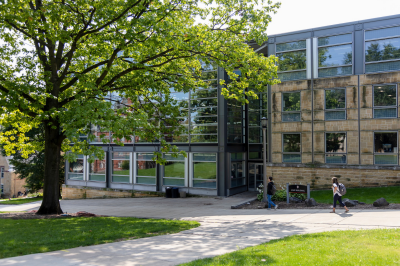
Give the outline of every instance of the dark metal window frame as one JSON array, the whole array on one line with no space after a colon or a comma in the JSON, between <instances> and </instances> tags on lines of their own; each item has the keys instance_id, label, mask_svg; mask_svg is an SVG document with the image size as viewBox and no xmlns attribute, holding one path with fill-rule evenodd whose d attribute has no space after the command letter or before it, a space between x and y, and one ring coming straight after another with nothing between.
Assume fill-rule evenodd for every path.
<instances>
[{"instance_id":1,"label":"dark metal window frame","mask_svg":"<svg viewBox=\"0 0 400 266\"><path fill-rule=\"evenodd\" d=\"M378 133L396 133L396 139L397 147L398 149L399 147L399 135L398 131L394 131L386 130L384 131L373 131L373 161L374 165L379 165L392 166L399 165L399 149L397 151L397 153L387 153L386 155L396 155L397 159L396 157L397 164L376 164L375 160L375 156L378 155L384 155L386 154L384 153L377 153L375 147L375 134Z\"/></svg>"},{"instance_id":2,"label":"dark metal window frame","mask_svg":"<svg viewBox=\"0 0 400 266\"><path fill-rule=\"evenodd\" d=\"M334 131L330 132L325 132L324 135L324 143L325 163L328 164L343 165L347 164L348 160L347 156L348 152L348 148L347 133L346 131ZM327 140L326 135L331 133L343 133L345 134L345 138L346 142L345 144L346 152L327 152ZM327 155L337 155L335 154L340 155L346 155L346 162L344 163L327 163L326 161Z\"/></svg>"},{"instance_id":3,"label":"dark metal window frame","mask_svg":"<svg viewBox=\"0 0 400 266\"><path fill-rule=\"evenodd\" d=\"M346 87L337 87L335 88L325 88L324 91L324 114L325 112L324 120L327 121L340 121L347 120L347 92ZM345 92L345 107L343 108L330 109L326 109L326 91L328 90L344 90ZM338 119L326 120L326 113L329 112L334 112L337 111L344 111L345 113L345 119Z\"/></svg>"},{"instance_id":4,"label":"dark metal window frame","mask_svg":"<svg viewBox=\"0 0 400 266\"><path fill-rule=\"evenodd\" d=\"M398 117L398 85L395 83L391 83L387 84L378 84L372 85L372 97L373 115L373 119L397 119ZM374 97L374 88L379 86L395 86L396 88L396 103L395 105L387 106L375 106ZM388 109L393 109L396 108L396 117L385 117L375 118L375 109L381 109L379 110Z\"/></svg>"},{"instance_id":5,"label":"dark metal window frame","mask_svg":"<svg viewBox=\"0 0 400 266\"><path fill-rule=\"evenodd\" d=\"M283 42L275 43L275 51L275 56L278 57L278 54L289 53L287 52L305 51L307 52L307 39L298 39L296 40L287 41ZM300 41L305 41L306 43L306 48L298 49L287 50L278 52L276 52L277 51L276 46L279 44L283 44L293 42L298 42ZM278 71L277 74L285 73L289 73L298 72L307 71L307 55L306 56L306 60L305 65L306 63L306 68L302 69L285 71ZM295 81L293 80L286 80L289 81ZM297 80L296 78L295 80Z\"/></svg>"},{"instance_id":6,"label":"dark metal window frame","mask_svg":"<svg viewBox=\"0 0 400 266\"><path fill-rule=\"evenodd\" d=\"M282 153L282 163L287 163L283 161L285 160L284 159L284 155L300 155L300 164L302 161L302 133L300 132L284 132L286 133L281 133L282 141L282 147L281 145ZM300 135L300 152L284 152L284 135ZM288 163L290 162L286 162Z\"/></svg>"},{"instance_id":7,"label":"dark metal window frame","mask_svg":"<svg viewBox=\"0 0 400 266\"><path fill-rule=\"evenodd\" d=\"M366 62L366 57L365 53L366 43L375 41L391 39L396 38L400 38L400 35L396 35L388 37L384 37L366 40L365 36L367 31L371 31L376 30L388 28L400 27L400 25L392 25L388 26L377 27L369 29L368 29L364 31L364 40L363 51L364 69L364 73L366 73L366 65L373 64L385 63L390 62L400 62L400 58L398 59L392 59L388 60L376 61ZM400 70L388 70L390 71L386 71L368 72L369 73L380 73L393 72L397 72Z\"/></svg>"}]
</instances>

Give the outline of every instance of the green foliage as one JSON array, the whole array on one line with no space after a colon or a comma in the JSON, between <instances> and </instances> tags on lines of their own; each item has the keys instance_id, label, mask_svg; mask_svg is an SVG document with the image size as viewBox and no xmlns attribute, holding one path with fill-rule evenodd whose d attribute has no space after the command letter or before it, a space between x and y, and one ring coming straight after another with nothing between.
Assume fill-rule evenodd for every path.
<instances>
[{"instance_id":1,"label":"green foliage","mask_svg":"<svg viewBox=\"0 0 400 266\"><path fill-rule=\"evenodd\" d=\"M274 240L252 247L247 248L230 253L210 258L202 259L180 265L191 266L211 265L209 266L226 265L323 265L396 265L399 260L400 241L399 240L400 229L376 229L372 230L354 230L338 231L290 236L280 239Z\"/></svg>"},{"instance_id":2,"label":"green foliage","mask_svg":"<svg viewBox=\"0 0 400 266\"><path fill-rule=\"evenodd\" d=\"M263 184L260 184L257 189L258 193L257 196L257 200L261 202L263 200L264 196Z\"/></svg>"},{"instance_id":3,"label":"green foliage","mask_svg":"<svg viewBox=\"0 0 400 266\"><path fill-rule=\"evenodd\" d=\"M109 143L108 132L112 132L112 141L119 145L123 145L122 139L131 139L132 135L141 140L160 144L160 150L154 153L154 160L161 164L166 162L161 153L169 152L178 153L178 148L168 143L164 136L173 132L176 136L187 130L178 118L182 116L182 112L170 90L185 93L210 86L202 77L202 72L212 64L223 67L232 80L227 84L220 80L223 96L243 104L248 103L247 98L257 98L255 91L264 92L268 85L278 84L276 57L255 53L249 42L255 42L261 46L267 39L266 30L271 18L271 13L275 13L280 4L272 4L271 0L215 1L178 1L114 0L111 5L109 0L67 0L63 1L2 1L0 12L0 126L13 126L13 130L0 134L0 142L9 156L19 150L23 158L46 147L47 161L52 167L46 168L44 191L54 195L43 199L54 198L55 171L59 165L59 154L64 152L66 160L75 161L78 154L88 155L90 163L96 158L103 159L104 153L100 146L90 145L93 140ZM30 142L26 133L42 125L46 132L44 141ZM41 213L54 212L58 207L58 202L42 205ZM240 77L235 73L236 69L241 71Z\"/></svg>"},{"instance_id":4,"label":"green foliage","mask_svg":"<svg viewBox=\"0 0 400 266\"><path fill-rule=\"evenodd\" d=\"M29 154L27 158L25 158L24 153L19 150L15 151L12 158L8 161L14 166L14 170L20 179L25 179L25 187L30 193L34 193L39 190L43 189L44 179L44 152L41 146L41 148L32 153ZM44 131L43 126L41 126L37 128L32 128L31 130L26 132L26 141L30 143L44 143ZM58 178L61 191L61 186L64 182L64 169L65 161L63 156L60 160L60 165L59 174ZM0 134L6 134L11 132L15 132L17 130L12 126L0 129ZM11 146L16 143L18 138L15 134L9 134ZM6 156L5 148L5 144L0 144L0 148L2 156Z\"/></svg>"},{"instance_id":5,"label":"green foliage","mask_svg":"<svg viewBox=\"0 0 400 266\"><path fill-rule=\"evenodd\" d=\"M122 163L121 168L124 170L129 170L130 166L130 162L128 160L124 160Z\"/></svg>"},{"instance_id":6,"label":"green foliage","mask_svg":"<svg viewBox=\"0 0 400 266\"><path fill-rule=\"evenodd\" d=\"M355 200L369 204L371 204L378 199L382 197L386 199L390 203L400 203L400 186L394 186L392 187L384 187L362 188L347 188L347 194L343 197ZM333 195L332 188L328 190L319 190L311 191L311 197L315 199L319 203L333 203Z\"/></svg>"},{"instance_id":7,"label":"green foliage","mask_svg":"<svg viewBox=\"0 0 400 266\"><path fill-rule=\"evenodd\" d=\"M273 195L271 199L274 201L286 201L287 199L287 197L286 190L282 189L284 190L277 190L275 194L276 195ZM294 197L302 200L303 201L307 198L306 194L294 193L289 193L290 198L291 197Z\"/></svg>"},{"instance_id":8,"label":"green foliage","mask_svg":"<svg viewBox=\"0 0 400 266\"><path fill-rule=\"evenodd\" d=\"M155 219L146 219L115 217L95 217L85 218L33 219L20 220L2 219L0 226L0 233L2 236L2 244L0 254L0 258L4 258L52 251L72 248L77 247L109 243L123 239L134 239L175 233L193 228L199 226L199 222ZM27 229L21 235L21 228Z\"/></svg>"},{"instance_id":9,"label":"green foliage","mask_svg":"<svg viewBox=\"0 0 400 266\"><path fill-rule=\"evenodd\" d=\"M300 104L301 106L300 99L300 92L296 92L292 93L284 93L283 96L283 102L284 106L283 107L283 111L300 111Z\"/></svg>"}]
</instances>

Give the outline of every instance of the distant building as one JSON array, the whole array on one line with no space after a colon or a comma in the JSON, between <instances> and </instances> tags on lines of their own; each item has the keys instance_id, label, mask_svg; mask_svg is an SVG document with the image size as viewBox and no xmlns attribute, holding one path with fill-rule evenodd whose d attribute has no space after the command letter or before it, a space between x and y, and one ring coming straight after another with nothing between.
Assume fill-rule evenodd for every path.
<instances>
[{"instance_id":1,"label":"distant building","mask_svg":"<svg viewBox=\"0 0 400 266\"><path fill-rule=\"evenodd\" d=\"M1 197L4 198L17 197L19 192L20 193L24 193L26 189L24 186L25 184L25 179L19 179L17 174L14 172L13 167L9 162L10 157L4 157L0 155L0 187Z\"/></svg>"},{"instance_id":2,"label":"distant building","mask_svg":"<svg viewBox=\"0 0 400 266\"><path fill-rule=\"evenodd\" d=\"M400 185L399 148L399 133L400 127L398 89L400 81L400 15L348 23L270 36L268 42L261 45L249 44L258 52L267 56L274 55L279 58L279 78L283 83L268 87L264 93L258 93L259 98L244 106L222 98L218 79L229 80L224 69L210 66L204 76L211 82L210 87L188 93L176 93L176 98L187 112L180 122L187 127L187 133L168 139L188 154L187 158L181 157L175 158L165 153L168 162L164 167L151 162L152 151L159 150L159 145L135 138L123 147L112 144L92 143L102 146L106 155L106 159L90 164L83 155L75 162L66 164L66 185L70 187L92 187L131 190L164 191L166 186L175 186L194 194L228 196L248 190L255 191L263 178L263 162L261 118L268 117L267 140L267 176L273 176L277 185L308 183L314 188L330 188L332 175L339 176L340 181L351 187ZM95 128L92 133L98 135L100 130Z\"/></svg>"}]
</instances>

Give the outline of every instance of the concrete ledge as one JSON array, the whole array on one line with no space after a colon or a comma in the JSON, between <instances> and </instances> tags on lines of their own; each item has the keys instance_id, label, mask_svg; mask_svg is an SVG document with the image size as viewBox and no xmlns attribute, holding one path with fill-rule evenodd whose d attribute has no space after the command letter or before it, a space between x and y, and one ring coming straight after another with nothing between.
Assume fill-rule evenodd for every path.
<instances>
[{"instance_id":1,"label":"concrete ledge","mask_svg":"<svg viewBox=\"0 0 400 266\"><path fill-rule=\"evenodd\" d=\"M161 192L145 191L125 190L118 189L104 188L77 186L65 185L65 183L62 187L62 200L75 199L88 199L111 198L131 198L154 197L162 197L166 194Z\"/></svg>"},{"instance_id":2,"label":"concrete ledge","mask_svg":"<svg viewBox=\"0 0 400 266\"><path fill-rule=\"evenodd\" d=\"M257 200L257 198L252 198L254 199L250 199L248 200L243 202L236 205L233 205L232 204L231 209L236 209L250 202Z\"/></svg>"}]
</instances>

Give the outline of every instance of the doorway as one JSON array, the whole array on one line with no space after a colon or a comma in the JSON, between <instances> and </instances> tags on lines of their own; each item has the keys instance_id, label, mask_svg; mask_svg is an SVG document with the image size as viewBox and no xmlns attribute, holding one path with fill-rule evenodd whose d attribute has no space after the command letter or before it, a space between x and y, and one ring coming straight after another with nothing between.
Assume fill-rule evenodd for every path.
<instances>
[{"instance_id":1,"label":"doorway","mask_svg":"<svg viewBox=\"0 0 400 266\"><path fill-rule=\"evenodd\" d=\"M248 165L248 169L249 183L248 181L249 187L249 191L257 191L257 187L261 184L263 183L263 164L261 163L249 163Z\"/></svg>"}]
</instances>

